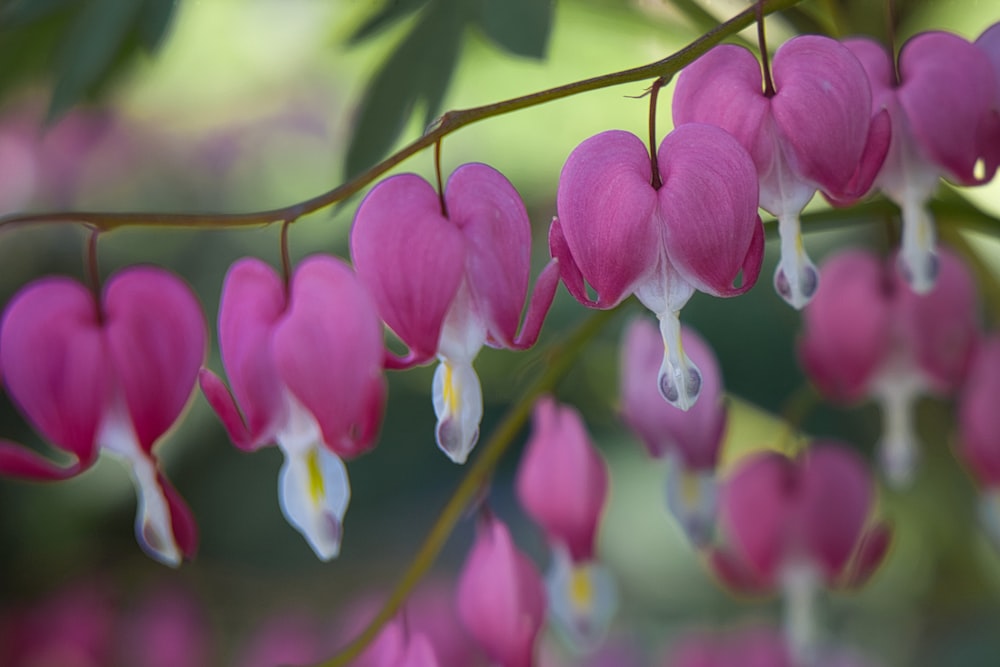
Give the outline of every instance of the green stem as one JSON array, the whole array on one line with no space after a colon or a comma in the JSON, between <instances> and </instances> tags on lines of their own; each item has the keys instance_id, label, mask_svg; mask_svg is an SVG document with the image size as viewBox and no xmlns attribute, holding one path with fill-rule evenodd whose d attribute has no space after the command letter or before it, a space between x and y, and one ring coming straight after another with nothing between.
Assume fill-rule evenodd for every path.
<instances>
[{"instance_id":1,"label":"green stem","mask_svg":"<svg viewBox=\"0 0 1000 667\"><path fill-rule=\"evenodd\" d=\"M405 160L461 128L482 120L550 102L582 93L653 78L669 81L676 73L723 40L736 34L754 21L758 12L756 4L709 31L678 52L654 63L579 81L527 95L470 109L450 111L444 114L434 128L407 146L351 180L327 192L283 208L245 213L225 214L156 213L148 212L79 212L69 211L13 215L0 218L0 227L37 223L84 223L105 230L131 225L146 225L172 227L237 227L265 225L286 220L294 220L337 203L358 192L380 176ZM768 14L794 6L803 0L765 0L762 13Z\"/></svg>"},{"instance_id":2,"label":"green stem","mask_svg":"<svg viewBox=\"0 0 1000 667\"><path fill-rule=\"evenodd\" d=\"M488 440L438 517L413 560L398 582L388 600L373 620L358 637L340 652L315 667L342 667L347 665L365 649L398 611L410 593L431 567L458 522L466 512L470 502L479 496L499 461L528 419L536 399L544 393L551 392L559 381L569 370L586 345L621 309L602 311L593 314L576 329L565 343L550 349L548 362L544 371L521 395Z\"/></svg>"}]
</instances>

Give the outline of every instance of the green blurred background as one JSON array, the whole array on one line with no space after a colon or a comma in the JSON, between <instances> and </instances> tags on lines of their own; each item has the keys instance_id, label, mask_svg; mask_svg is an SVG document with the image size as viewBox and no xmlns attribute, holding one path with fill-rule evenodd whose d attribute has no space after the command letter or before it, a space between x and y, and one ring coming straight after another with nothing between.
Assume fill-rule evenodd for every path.
<instances>
[{"instance_id":1,"label":"green blurred background","mask_svg":"<svg viewBox=\"0 0 1000 667\"><path fill-rule=\"evenodd\" d=\"M353 137L389 146L393 122L401 123L399 145L414 139L439 111L476 106L656 60L676 50L702 31L691 4L725 18L747 3L704 0L704 4L658 0L562 0L541 11L534 43L517 29L471 25L452 35L449 21L419 3L348 0L182 0L174 6L158 51L136 53L134 36L107 31L107 17L130 3L46 1L53 13L31 24L3 23L28 3L0 1L0 129L11 116L42 117L53 99L62 119L89 118L97 138L78 157L67 185L40 190L16 207L117 210L238 211L283 206L343 182L349 145L358 162L378 151ZM348 465L353 489L341 558L323 565L280 514L276 494L280 453L273 447L248 456L233 448L202 397L196 394L184 422L158 448L166 470L199 519L201 546L197 560L173 572L142 556L133 538L134 492L124 468L108 459L77 479L47 486L0 480L0 607L17 612L70 582L100 578L127 611L154 585L188 590L207 610L216 664L224 664L262 619L294 608L329 619L360 595L392 586L464 472L435 451L430 393L431 367L390 374L389 405L378 448ZM896 527L896 541L887 563L864 591L831 597L824 612L830 635L889 665L1000 665L1000 557L974 524L975 491L948 449L954 431L952 404L925 399L918 410L924 462L914 487L902 492L880 491L881 511ZM652 464L617 418L618 344L621 325L640 310L634 306L593 341L557 394L580 409L612 468L612 499L602 527L600 552L619 578L623 603L613 633L635 640L652 655L685 629L780 617L775 601L736 601L718 587L664 510L662 462ZM793 354L800 317L781 302L769 285L777 253L770 243L759 285L740 299L722 300L698 294L685 309L682 320L698 328L716 349L733 400L727 458L744 449L776 445L787 436L780 416L810 394ZM535 228L535 274L547 256L545 240L561 164L578 142L610 127L645 132L645 82L569 98L464 128L444 141L444 172L466 161L484 161L503 171L525 197ZM101 238L102 273L142 261L171 267L199 293L213 334L221 282L231 261L250 254L278 264L278 228L228 230L122 229ZM81 277L84 232L62 224L0 231L0 294L4 301L31 279L54 272ZM536 349L520 354L484 349L477 362L487 408L481 432L487 435L520 390L543 366L545 349L589 315L561 289ZM420 29L428 42L452 40L456 67L450 84L401 68L385 89L403 96L391 104L416 108L412 117L383 118L370 128L359 121L366 92L382 65ZM997 0L931 0L900 3L900 38L926 28L947 28L972 39L1000 17ZM832 7L842 29L883 36L885 16L879 1L811 2L790 18L769 21L772 49L802 26L825 27ZM842 438L870 456L881 426L872 405L842 410L815 403L805 414L804 433ZM294 259L321 251L347 257L346 241L356 199L300 220L289 233ZM497 471L490 499L498 514L513 523L521 546L545 564L542 536L524 521L510 491L519 442ZM859 221L848 212L844 225L825 225L807 238L814 259L850 243L885 248L884 221ZM458 528L435 569L445 579L457 572L471 539L471 521ZM1 397L0 436L44 448L7 399ZM121 38L111 57L73 31L71 12L91 11L90 36ZM410 6L412 10L373 34L351 39L378 12ZM997 216L1000 196L995 186L965 194ZM405 162L401 169L432 176L432 154L428 150ZM997 258L992 239L971 239L986 258ZM660 132L669 131L669 94L662 95ZM64 52L75 34L78 64ZM214 346L208 364L222 371ZM435 112L433 89L444 91Z\"/></svg>"}]
</instances>

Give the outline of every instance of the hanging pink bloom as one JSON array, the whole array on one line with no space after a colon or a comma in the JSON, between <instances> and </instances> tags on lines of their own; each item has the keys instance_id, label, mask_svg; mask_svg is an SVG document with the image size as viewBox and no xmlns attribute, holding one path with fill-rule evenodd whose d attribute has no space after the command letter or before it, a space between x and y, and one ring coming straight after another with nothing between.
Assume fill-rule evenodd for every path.
<instances>
[{"instance_id":1,"label":"hanging pink bloom","mask_svg":"<svg viewBox=\"0 0 1000 667\"><path fill-rule=\"evenodd\" d=\"M799 355L805 371L827 399L843 403L855 403L871 396L881 403L885 422L884 435L880 444L881 457L889 480L903 485L912 478L918 460L912 410L918 396L928 393L943 396L953 394L963 382L979 332L975 281L960 259L943 247L938 252L939 274L935 287L925 295L915 294L885 262L863 250L849 250L829 258L823 267L824 284L803 316L804 329L799 344Z\"/></svg>"},{"instance_id":2,"label":"hanging pink bloom","mask_svg":"<svg viewBox=\"0 0 1000 667\"><path fill-rule=\"evenodd\" d=\"M726 538L725 546L712 553L712 566L729 587L748 592L768 592L781 588L786 604L786 632L793 657L815 656L816 647L814 612L816 592L822 587L855 587L864 584L882 561L889 547L890 531L886 524L873 521L874 485L865 463L853 450L834 442L815 442L795 460L773 451L760 451L743 459L723 486L720 498L720 523Z\"/></svg>"},{"instance_id":3,"label":"hanging pink bloom","mask_svg":"<svg viewBox=\"0 0 1000 667\"><path fill-rule=\"evenodd\" d=\"M991 180L997 161L987 146L987 138L995 129L996 117L991 110L998 94L996 76L985 53L962 38L946 32L926 32L913 37L902 48L897 66L886 49L871 40L859 38L846 40L844 44L858 57L868 74L872 88L873 110L887 110L892 120L892 136L887 156L874 185L902 209L903 231L900 269L907 283L918 293L927 293L933 285L938 269L935 253L936 234L931 216L926 206L942 176L959 185L979 184ZM982 162L986 167L985 173L977 174L977 165Z\"/></svg>"},{"instance_id":4,"label":"hanging pink bloom","mask_svg":"<svg viewBox=\"0 0 1000 667\"><path fill-rule=\"evenodd\" d=\"M764 245L762 225L757 214L757 175L748 153L729 135L716 127L694 123L675 129L662 141L656 157L662 186L653 187L650 156L640 138L624 131L608 131L587 139L572 152L562 170L557 198L558 214L550 229L550 251L559 262L561 276L571 294L587 307L612 308L632 293L659 318L665 348L657 384L664 399L684 410L692 407L698 395L702 378L681 347L679 312L696 290L719 296L736 296L753 286L759 273ZM598 295L595 301L588 296L585 280Z\"/></svg>"},{"instance_id":5,"label":"hanging pink bloom","mask_svg":"<svg viewBox=\"0 0 1000 667\"><path fill-rule=\"evenodd\" d=\"M521 459L516 478L516 490L519 501L529 516L542 527L553 552L552 565L546 579L551 616L556 625L574 647L587 651L595 649L602 642L617 606L617 587L609 571L597 562L595 552L598 524L607 500L608 482L607 465L590 440L581 417L573 407L558 405L552 397L541 397L535 405L532 433Z\"/></svg>"},{"instance_id":6,"label":"hanging pink bloom","mask_svg":"<svg viewBox=\"0 0 1000 667\"><path fill-rule=\"evenodd\" d=\"M666 498L669 509L694 545L703 546L709 543L714 532L717 503L715 474L721 446L726 432L727 416L721 376L716 359L710 347L693 329L682 327L681 340L685 351L701 371L702 383L700 401L686 412L664 402L652 388L662 344L656 328L648 321L637 318L627 327L621 350L621 394L622 416L626 423L639 437L653 458L667 458L669 465L666 483Z\"/></svg>"},{"instance_id":7,"label":"hanging pink bloom","mask_svg":"<svg viewBox=\"0 0 1000 667\"><path fill-rule=\"evenodd\" d=\"M544 619L546 600L543 584L535 566L515 545L505 524L494 516L482 518L477 530L476 540L460 574L457 593L459 617L466 630L482 647L491 661L502 667L532 667L536 640Z\"/></svg>"},{"instance_id":8,"label":"hanging pink bloom","mask_svg":"<svg viewBox=\"0 0 1000 667\"><path fill-rule=\"evenodd\" d=\"M992 116L984 133L986 154L985 173L990 174L994 173L1000 164L1000 21L989 27L975 42L976 47L985 52L992 65L996 85L992 111Z\"/></svg>"},{"instance_id":9,"label":"hanging pink bloom","mask_svg":"<svg viewBox=\"0 0 1000 667\"><path fill-rule=\"evenodd\" d=\"M47 440L76 459L69 467L61 467L17 444L0 440L0 473L31 480L54 480L72 477L92 466L102 450L122 460L131 473L139 497L135 532L140 545L152 557L173 567L196 552L196 528L189 509L161 472L152 449L177 420L189 400L206 348L205 324L197 299L186 285L170 273L156 267L134 267L119 272L107 282L98 304L92 292L74 280L60 277L43 278L22 289L7 306L0 331L0 371L9 394L25 416Z\"/></svg>"},{"instance_id":10,"label":"hanging pink bloom","mask_svg":"<svg viewBox=\"0 0 1000 667\"><path fill-rule=\"evenodd\" d=\"M435 439L444 453L456 463L464 463L478 439L482 408L481 386L472 364L483 344L520 350L534 345L558 283L558 271L552 263L540 275L524 323L517 332L529 282L531 233L528 215L518 192L503 175L486 165L473 163L460 166L449 179L441 197L427 181L412 173L388 178L372 189L357 211L351 237L351 253L359 278L371 290L383 321L410 348L406 358L386 357L386 365L395 369L426 363L437 356L441 362L434 376L434 406L438 421Z\"/></svg>"},{"instance_id":11,"label":"hanging pink bloom","mask_svg":"<svg viewBox=\"0 0 1000 667\"><path fill-rule=\"evenodd\" d=\"M344 460L373 448L381 420L386 389L381 372L383 351L380 325L370 296L345 263L328 256L314 256L301 263L287 285L272 268L257 259L242 259L231 267L224 284L219 316L220 352L233 393L211 372L203 369L200 380L205 396L222 421L233 443L247 452L275 442L286 457L279 476L279 500L286 519L303 534L320 559L329 560L339 553L343 518L351 495Z\"/></svg>"},{"instance_id":12,"label":"hanging pink bloom","mask_svg":"<svg viewBox=\"0 0 1000 667\"><path fill-rule=\"evenodd\" d=\"M710 123L731 132L752 157L760 177L760 206L778 219L782 255L773 280L778 294L798 310L808 303L818 285L818 275L803 246L798 215L818 190L836 203L851 204L867 192L886 155L890 137L889 118L884 112L872 118L870 87L864 70L849 50L831 38L805 34L788 40L777 51L773 60L774 92L763 91L761 66L750 50L734 45L719 45L687 67L679 76L673 100L673 118L676 125L693 122Z\"/></svg>"}]
</instances>

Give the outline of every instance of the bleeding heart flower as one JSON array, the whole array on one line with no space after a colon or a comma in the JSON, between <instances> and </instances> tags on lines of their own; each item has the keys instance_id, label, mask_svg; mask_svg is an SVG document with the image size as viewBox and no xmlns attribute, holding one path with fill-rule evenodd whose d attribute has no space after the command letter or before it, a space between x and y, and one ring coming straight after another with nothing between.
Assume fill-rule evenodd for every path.
<instances>
[{"instance_id":1,"label":"bleeding heart flower","mask_svg":"<svg viewBox=\"0 0 1000 667\"><path fill-rule=\"evenodd\" d=\"M992 118L988 122L988 126L985 131L986 153L985 173L994 173L1000 164L1000 21L989 27L975 42L975 46L984 51L992 64L996 84Z\"/></svg>"},{"instance_id":2,"label":"bleeding heart flower","mask_svg":"<svg viewBox=\"0 0 1000 667\"><path fill-rule=\"evenodd\" d=\"M122 460L131 473L139 497L135 536L150 557L176 567L183 557L192 557L197 547L196 528L189 509L161 472L152 449L177 420L189 400L206 350L206 327L197 299L186 285L170 273L156 267L134 267L119 272L108 281L98 303L90 290L72 279L59 277L43 278L22 289L7 306L0 331L0 369L9 394L25 416L47 440L76 459L69 467L61 467L14 443L0 440L0 472L25 479L50 480L70 478L91 467L102 450Z\"/></svg>"},{"instance_id":3,"label":"bleeding heart flower","mask_svg":"<svg viewBox=\"0 0 1000 667\"><path fill-rule=\"evenodd\" d=\"M774 91L764 91L760 64L749 50L735 45L717 46L686 68L679 76L673 100L673 118L676 125L693 122L710 123L729 131L752 156L760 178L760 206L778 219L782 254L774 278L776 291L792 306L800 310L811 298L819 282L816 270L803 248L799 215L818 189L836 204L851 204L867 193L886 155L890 138L889 118L884 112L872 117L870 87L864 69L847 48L830 38L805 34L787 41L777 51L773 60Z\"/></svg>"},{"instance_id":4,"label":"bleeding heart flower","mask_svg":"<svg viewBox=\"0 0 1000 667\"><path fill-rule=\"evenodd\" d=\"M314 256L302 262L286 285L273 269L257 259L243 259L232 266L225 280L219 314L220 352L233 394L211 371L203 370L200 377L203 392L237 446L247 452L275 442L285 457L279 480L279 500L285 518L303 534L319 558L327 561L339 554L343 518L351 495L344 460L373 448L383 412L385 385L381 372L383 352L380 324L371 297L346 264L332 257Z\"/></svg>"},{"instance_id":5,"label":"bleeding heart flower","mask_svg":"<svg viewBox=\"0 0 1000 667\"><path fill-rule=\"evenodd\" d=\"M686 412L664 402L653 387L662 345L659 334L650 322L637 318L627 327L621 350L621 399L623 419L644 443L650 455L656 458L667 457L669 464L666 491L667 505L691 541L698 546L705 546L711 540L715 527L717 496L715 474L721 446L726 432L727 418L721 375L714 354L708 345L693 329L682 327L681 340L685 351L701 371L702 381L701 396L697 404Z\"/></svg>"},{"instance_id":6,"label":"bleeding heart flower","mask_svg":"<svg viewBox=\"0 0 1000 667\"><path fill-rule=\"evenodd\" d=\"M996 168L996 148L987 148L987 136L1000 129L995 127L997 119L992 110L998 93L996 76L984 51L955 35L943 32L926 32L913 37L901 49L897 67L886 49L869 39L855 38L843 42L861 61L871 82L873 110L887 110L892 120L892 136L887 156L874 185L902 209L903 221L902 249L899 258L901 272L909 285L920 294L932 289L938 269L935 253L936 236L932 218L926 207L942 176L960 185L974 185L990 180ZM979 163L986 165L986 171L976 174Z\"/></svg>"},{"instance_id":7,"label":"bleeding heart flower","mask_svg":"<svg viewBox=\"0 0 1000 667\"><path fill-rule=\"evenodd\" d=\"M476 540L460 574L457 593L459 617L466 630L482 647L491 661L502 667L531 667L534 663L536 639L544 619L546 603L545 593L540 575L531 560L517 549L505 524L494 516L484 516L477 528Z\"/></svg>"},{"instance_id":8,"label":"bleeding heart flower","mask_svg":"<svg viewBox=\"0 0 1000 667\"><path fill-rule=\"evenodd\" d=\"M464 463L478 439L482 408L481 386L472 364L483 344L514 349L526 349L535 342L558 283L558 271L552 263L540 275L520 334L518 327L527 292L530 269L531 229L526 209L516 190L503 175L485 164L463 164L452 174L441 197L426 180L412 173L389 178L374 187L358 209L351 235L351 253L359 278L371 290L383 321L410 349L406 358L386 357L387 368L406 368L440 358L433 385L434 405L438 421L435 438L442 451L456 463Z\"/></svg>"},{"instance_id":9,"label":"bleeding heart flower","mask_svg":"<svg viewBox=\"0 0 1000 667\"><path fill-rule=\"evenodd\" d=\"M733 296L744 293L755 283L760 269L764 244L762 223L757 215L757 174L749 155L730 135L714 126L693 123L675 129L662 142L656 156L661 185L654 187L650 157L641 139L624 131L608 131L587 139L572 152L562 170L557 198L558 214L550 229L550 251L559 263L561 276L571 294L585 306L611 309L632 293L659 318L665 348L657 384L664 399L683 410L693 406L702 384L701 375L681 347L679 311L697 289L718 296ZM596 301L588 295L585 280L596 292ZM742 273L742 285L734 284Z\"/></svg>"},{"instance_id":10,"label":"bleeding heart flower","mask_svg":"<svg viewBox=\"0 0 1000 667\"><path fill-rule=\"evenodd\" d=\"M824 285L804 313L804 330L799 342L799 359L810 378L828 400L851 404L871 396L880 402L884 416L884 434L880 444L882 463L891 482L901 485L911 481L918 459L912 411L918 396L928 393L945 397L955 392L964 380L979 333L976 283L961 259L943 247L938 252L940 268L937 283L927 295L915 294L888 265L865 250L847 250L828 259L823 266Z\"/></svg>"},{"instance_id":11,"label":"bleeding heart flower","mask_svg":"<svg viewBox=\"0 0 1000 667\"><path fill-rule=\"evenodd\" d=\"M595 550L599 519L607 500L608 482L607 465L590 440L581 417L573 407L559 405L550 397L542 397L536 403L531 437L526 445L517 473L516 490L519 501L531 518L544 529L553 553L552 565L546 579L551 615L557 627L567 638L571 645L583 651L591 651L602 643L617 606L617 587L609 571L596 561Z\"/></svg>"}]
</instances>

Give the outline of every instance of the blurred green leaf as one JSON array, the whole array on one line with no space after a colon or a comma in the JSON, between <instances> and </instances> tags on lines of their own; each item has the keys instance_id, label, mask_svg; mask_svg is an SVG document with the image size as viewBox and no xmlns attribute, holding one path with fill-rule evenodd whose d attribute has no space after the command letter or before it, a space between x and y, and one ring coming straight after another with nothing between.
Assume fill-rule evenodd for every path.
<instances>
[{"instance_id":1,"label":"blurred green leaf","mask_svg":"<svg viewBox=\"0 0 1000 667\"><path fill-rule=\"evenodd\" d=\"M76 16L63 37L56 60L55 73L56 78L48 113L50 119L56 118L94 90L109 71L116 57L123 47L143 3L134 0L89 0Z\"/></svg>"},{"instance_id":2,"label":"blurred green leaf","mask_svg":"<svg viewBox=\"0 0 1000 667\"><path fill-rule=\"evenodd\" d=\"M142 8L137 21L137 30L140 43L148 52L153 53L159 49L165 38L176 8L177 0L146 0Z\"/></svg>"},{"instance_id":3,"label":"blurred green leaf","mask_svg":"<svg viewBox=\"0 0 1000 667\"><path fill-rule=\"evenodd\" d=\"M418 104L423 104L426 125L430 124L438 115L459 54L463 30L469 19L466 0L431 0L418 22L372 80L360 103L345 166L349 178L379 161L391 150Z\"/></svg>"},{"instance_id":4,"label":"blurred green leaf","mask_svg":"<svg viewBox=\"0 0 1000 667\"><path fill-rule=\"evenodd\" d=\"M367 19L348 39L348 43L353 45L372 37L399 20L425 6L429 0L389 0L381 9Z\"/></svg>"},{"instance_id":5,"label":"blurred green leaf","mask_svg":"<svg viewBox=\"0 0 1000 667\"><path fill-rule=\"evenodd\" d=\"M516 55L542 59L545 55L553 21L554 4L553 0L481 0L479 22L486 35L504 49Z\"/></svg>"},{"instance_id":6,"label":"blurred green leaf","mask_svg":"<svg viewBox=\"0 0 1000 667\"><path fill-rule=\"evenodd\" d=\"M46 18L73 4L74 0L8 0L0 5L0 29L4 32L25 26Z\"/></svg>"}]
</instances>

